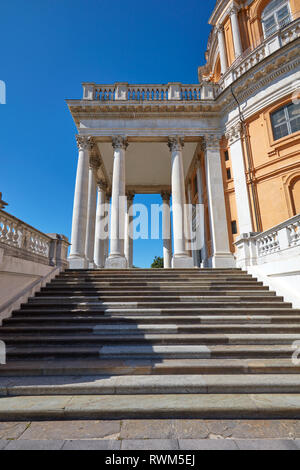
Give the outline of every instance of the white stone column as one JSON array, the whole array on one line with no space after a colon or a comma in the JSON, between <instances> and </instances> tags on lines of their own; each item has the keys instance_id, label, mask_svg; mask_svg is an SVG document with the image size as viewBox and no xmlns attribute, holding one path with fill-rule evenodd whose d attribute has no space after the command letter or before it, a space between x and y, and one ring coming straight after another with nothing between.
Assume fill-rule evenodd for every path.
<instances>
[{"instance_id":1,"label":"white stone column","mask_svg":"<svg viewBox=\"0 0 300 470\"><path fill-rule=\"evenodd\" d=\"M172 268L189 268L193 267L193 260L188 254L186 250L185 223L185 189L182 150L183 148L183 139L179 137L169 137L168 145L171 151L172 162L171 165L172 197L173 221L174 252L172 262Z\"/></svg>"},{"instance_id":2,"label":"white stone column","mask_svg":"<svg viewBox=\"0 0 300 470\"><path fill-rule=\"evenodd\" d=\"M198 203L203 205L204 203L204 193L201 169L200 161L198 161L197 164L197 176L198 198ZM204 213L204 218L203 222L204 226L199 229L203 231L203 246L201 250L201 267L206 267L207 265L207 257L206 236L205 215Z\"/></svg>"},{"instance_id":3,"label":"white stone column","mask_svg":"<svg viewBox=\"0 0 300 470\"><path fill-rule=\"evenodd\" d=\"M94 253L95 231L96 212L97 196L96 182L97 176L97 170L99 167L99 159L95 156L90 156L89 165L89 175L88 196L87 219L86 239L85 248L85 255L88 262L88 266L91 270L95 267L94 260Z\"/></svg>"},{"instance_id":4,"label":"white stone column","mask_svg":"<svg viewBox=\"0 0 300 470\"><path fill-rule=\"evenodd\" d=\"M233 39L235 54L235 58L238 58L242 53L242 46L240 32L238 17L238 8L235 6L233 6L230 11L230 16L232 29Z\"/></svg>"},{"instance_id":5,"label":"white stone column","mask_svg":"<svg viewBox=\"0 0 300 470\"><path fill-rule=\"evenodd\" d=\"M192 237L194 237L193 228L193 217L192 213L187 211L187 215L188 231L190 239L192 240ZM193 260L194 267L198 267L198 260L197 253L193 246L193 243L191 242L191 252ZM189 182L188 185L188 203L191 208L192 205L192 201L191 186L191 182Z\"/></svg>"},{"instance_id":6,"label":"white stone column","mask_svg":"<svg viewBox=\"0 0 300 470\"><path fill-rule=\"evenodd\" d=\"M219 141L221 136L212 135L208 135L204 137L205 147L205 156L208 202L210 221L210 225L212 244L212 256L209 261L210 266L214 268L223 268L234 267L234 259L229 247L228 227L227 223L223 181L221 161Z\"/></svg>"},{"instance_id":7,"label":"white stone column","mask_svg":"<svg viewBox=\"0 0 300 470\"><path fill-rule=\"evenodd\" d=\"M226 50L224 34L224 27L220 24L217 28L218 41L220 57L221 69L221 73L223 74L226 72L228 65L227 55Z\"/></svg>"},{"instance_id":8,"label":"white stone column","mask_svg":"<svg viewBox=\"0 0 300 470\"><path fill-rule=\"evenodd\" d=\"M170 193L165 191L161 193L163 202L162 225L163 249L163 254L164 268L168 269L171 268L172 254L172 241L171 234L170 199Z\"/></svg>"},{"instance_id":9,"label":"white stone column","mask_svg":"<svg viewBox=\"0 0 300 470\"><path fill-rule=\"evenodd\" d=\"M109 250L110 230L110 218L111 210L110 205L111 195L110 193L106 193L106 197L105 199L106 205L106 209L108 213L108 218L107 227L104 229L107 231L107 235L104 242L104 267L105 265L107 257L108 259L109 254Z\"/></svg>"},{"instance_id":10,"label":"white stone column","mask_svg":"<svg viewBox=\"0 0 300 470\"><path fill-rule=\"evenodd\" d=\"M110 253L105 266L106 268L117 269L127 268L127 261L124 254L124 244L125 204L125 151L127 147L127 140L121 136L115 136L112 140L114 151L113 179L112 184L111 215L111 228L110 249Z\"/></svg>"},{"instance_id":11,"label":"white stone column","mask_svg":"<svg viewBox=\"0 0 300 470\"><path fill-rule=\"evenodd\" d=\"M89 266L85 254L86 231L87 223L88 192L89 176L89 162L90 152L94 144L90 136L76 136L79 151L75 189L73 211L72 226L71 245L71 249L69 257L69 265L71 269L85 269Z\"/></svg>"},{"instance_id":12,"label":"white stone column","mask_svg":"<svg viewBox=\"0 0 300 470\"><path fill-rule=\"evenodd\" d=\"M226 138L228 139L230 147L230 155L233 174L234 185L238 219L238 226L240 234L244 233L253 232L253 227L249 197L246 179L246 174L242 142L242 130L240 124L226 133Z\"/></svg>"},{"instance_id":13,"label":"white stone column","mask_svg":"<svg viewBox=\"0 0 300 470\"><path fill-rule=\"evenodd\" d=\"M134 193L130 191L127 195L127 208L125 216L125 256L127 260L128 267L132 269L133 263L133 236L132 213L132 206L134 197Z\"/></svg>"},{"instance_id":14,"label":"white stone column","mask_svg":"<svg viewBox=\"0 0 300 470\"><path fill-rule=\"evenodd\" d=\"M105 193L106 189L106 185L104 181L97 181L97 191L98 195L97 202L96 221L95 234L94 257L94 261L97 268L103 268L105 264L105 245L106 239L108 235L105 231L105 222L107 217L106 210L107 208L105 203L106 195Z\"/></svg>"}]
</instances>

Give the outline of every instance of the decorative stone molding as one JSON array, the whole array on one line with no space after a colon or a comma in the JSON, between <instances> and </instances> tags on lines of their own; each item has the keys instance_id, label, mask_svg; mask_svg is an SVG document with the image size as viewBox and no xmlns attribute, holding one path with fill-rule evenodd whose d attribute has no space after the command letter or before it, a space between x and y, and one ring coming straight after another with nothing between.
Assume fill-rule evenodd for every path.
<instances>
[{"instance_id":1,"label":"decorative stone molding","mask_svg":"<svg viewBox=\"0 0 300 470\"><path fill-rule=\"evenodd\" d=\"M237 15L237 14L239 10L237 6L236 5L232 5L230 9L228 11L229 16L236 15Z\"/></svg>"},{"instance_id":2,"label":"decorative stone molding","mask_svg":"<svg viewBox=\"0 0 300 470\"><path fill-rule=\"evenodd\" d=\"M243 134L243 128L241 123L239 123L237 124L226 131L225 136L229 143L230 144L232 144L238 140L242 138Z\"/></svg>"},{"instance_id":3,"label":"decorative stone molding","mask_svg":"<svg viewBox=\"0 0 300 470\"><path fill-rule=\"evenodd\" d=\"M126 137L122 136L113 136L112 139L112 145L114 149L122 149L126 150L128 146L128 142Z\"/></svg>"},{"instance_id":4,"label":"decorative stone molding","mask_svg":"<svg viewBox=\"0 0 300 470\"><path fill-rule=\"evenodd\" d=\"M127 191L126 193L127 201L128 203L132 203L135 196L135 192L133 191Z\"/></svg>"},{"instance_id":5,"label":"decorative stone molding","mask_svg":"<svg viewBox=\"0 0 300 470\"><path fill-rule=\"evenodd\" d=\"M2 198L2 192L0 192L0 209L4 209L6 205L7 207L8 203L5 202Z\"/></svg>"},{"instance_id":6,"label":"decorative stone molding","mask_svg":"<svg viewBox=\"0 0 300 470\"><path fill-rule=\"evenodd\" d=\"M106 191L107 189L107 185L105 181L103 180L98 180L97 182L97 186L98 190Z\"/></svg>"},{"instance_id":7,"label":"decorative stone molding","mask_svg":"<svg viewBox=\"0 0 300 470\"><path fill-rule=\"evenodd\" d=\"M176 136L172 137L174 136L168 138L168 146L171 151L180 151L183 149L184 145L184 138L182 137Z\"/></svg>"},{"instance_id":8,"label":"decorative stone molding","mask_svg":"<svg viewBox=\"0 0 300 470\"><path fill-rule=\"evenodd\" d=\"M205 150L203 151L210 149L218 150L220 149L220 145L221 135L219 134L207 134L203 136L203 139L202 150Z\"/></svg>"},{"instance_id":9,"label":"decorative stone molding","mask_svg":"<svg viewBox=\"0 0 300 470\"><path fill-rule=\"evenodd\" d=\"M90 169L96 170L100 167L100 163L98 157L94 156L90 156L89 163L89 164Z\"/></svg>"},{"instance_id":10,"label":"decorative stone molding","mask_svg":"<svg viewBox=\"0 0 300 470\"><path fill-rule=\"evenodd\" d=\"M171 193L167 191L162 191L161 194L162 199L164 202L168 202L170 201Z\"/></svg>"},{"instance_id":11,"label":"decorative stone molding","mask_svg":"<svg viewBox=\"0 0 300 470\"><path fill-rule=\"evenodd\" d=\"M95 144L94 140L92 136L86 136L76 135L76 139L77 145L79 150L87 150L91 151L94 148Z\"/></svg>"},{"instance_id":12,"label":"decorative stone molding","mask_svg":"<svg viewBox=\"0 0 300 470\"><path fill-rule=\"evenodd\" d=\"M216 25L215 29L217 33L223 33L224 31L224 26L221 24L217 24L219 25Z\"/></svg>"}]
</instances>

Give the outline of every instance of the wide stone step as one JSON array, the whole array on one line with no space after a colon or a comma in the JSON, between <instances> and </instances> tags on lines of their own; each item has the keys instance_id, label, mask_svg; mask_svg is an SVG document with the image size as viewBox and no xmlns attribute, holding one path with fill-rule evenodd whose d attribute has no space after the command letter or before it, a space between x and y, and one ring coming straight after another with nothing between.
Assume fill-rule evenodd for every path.
<instances>
[{"instance_id":1,"label":"wide stone step","mask_svg":"<svg viewBox=\"0 0 300 470\"><path fill-rule=\"evenodd\" d=\"M114 308L73 308L49 307L41 308L26 308L13 312L13 317L24 318L28 315L46 316L50 315L54 318L68 315L72 317L76 314L84 318L87 316L98 316L102 313L103 317L111 318L116 317L129 318L134 317L163 316L168 315L172 316L193 315L199 316L208 315L225 315L234 316L238 314L263 316L280 314L284 315L300 313L299 309L293 309L285 306L268 308L260 308L238 307L224 308L224 304L220 304L217 308L209 308L205 307L201 308L151 308L133 308L120 309Z\"/></svg>"},{"instance_id":2,"label":"wide stone step","mask_svg":"<svg viewBox=\"0 0 300 470\"><path fill-rule=\"evenodd\" d=\"M64 334L37 334L33 335L29 334L7 333L1 330L0 335L0 339L4 340L7 345L25 345L29 344L33 347L42 343L46 345L55 344L88 344L93 345L97 344L101 347L102 344L131 343L144 345L151 350L152 345L160 344L175 345L179 344L190 345L208 344L213 345L221 344L254 345L291 345L295 341L300 341L300 334L294 333L219 333L204 333L200 334L194 333L184 333L178 332L177 334L163 333L129 333L126 331L122 331L117 334L105 333L102 331L99 335L99 331L96 327L92 333Z\"/></svg>"},{"instance_id":3,"label":"wide stone step","mask_svg":"<svg viewBox=\"0 0 300 470\"><path fill-rule=\"evenodd\" d=\"M158 328L162 328L170 323L181 326L193 325L197 327L199 324L204 325L212 325L213 328L225 325L230 327L231 325L251 327L253 325L262 325L262 327L272 325L287 328L298 328L300 321L300 315L251 315L200 315L189 316L191 315L153 316L149 315L144 317L138 316L123 316L123 318L100 315L63 315L53 318L53 316L41 316L37 315L33 316L22 315L14 316L3 320L3 324L6 329L8 324L11 327L26 327L30 329L38 327L38 330L56 325L53 328L81 328L81 326L86 324L89 328L99 325L107 325L108 329L110 325L125 326L136 328L143 325L147 328L148 324L155 323Z\"/></svg>"},{"instance_id":4,"label":"wide stone step","mask_svg":"<svg viewBox=\"0 0 300 470\"><path fill-rule=\"evenodd\" d=\"M214 282L215 281L225 283L223 282L229 283L233 281L243 281L258 280L250 275L236 274L229 275L217 274L209 274L205 276L206 277L197 275L191 276L182 275L174 276L157 276L153 277L145 276L112 276L108 275L101 277L95 277L91 278L85 277L69 277L71 278L64 277L56 278L62 282L86 282L90 283L99 282L117 282L121 281L126 282L138 282L136 283L145 282L169 282L177 281L182 283L183 282L201 281L202 280Z\"/></svg>"},{"instance_id":5,"label":"wide stone step","mask_svg":"<svg viewBox=\"0 0 300 470\"><path fill-rule=\"evenodd\" d=\"M150 289L155 288L161 289L169 288L171 283L171 287L187 287L187 285L184 280L178 281L175 280L171 282L159 281L161 282L153 281L146 282L138 281L126 281L122 280L110 282L109 281L93 282L86 281L85 282L53 280L45 286L47 287L60 288L101 288L106 287L121 288L125 289L130 288L136 289L134 288L142 289L146 287ZM257 282L253 279L245 280L239 280L231 281L230 284L223 281L211 281L207 280L195 281L189 281L188 287L195 288L208 287L218 288L222 287L226 289L230 287L237 287L262 288L268 290L268 287L264 286L262 282Z\"/></svg>"},{"instance_id":6,"label":"wide stone step","mask_svg":"<svg viewBox=\"0 0 300 470\"><path fill-rule=\"evenodd\" d=\"M43 376L15 378L0 378L0 396L41 396L46 395L50 396L61 395L109 395L186 394L215 394L280 393L300 393L300 374L238 375L185 375L158 375L114 376L110 377L96 375L71 377L51 376L47 377Z\"/></svg>"},{"instance_id":7,"label":"wide stone step","mask_svg":"<svg viewBox=\"0 0 300 470\"><path fill-rule=\"evenodd\" d=\"M0 419L13 421L43 419L103 419L166 418L231 419L271 418L284 419L290 418L295 419L299 418L300 412L300 394L202 394L120 395L76 395L3 397L0 401Z\"/></svg>"},{"instance_id":8,"label":"wide stone step","mask_svg":"<svg viewBox=\"0 0 300 470\"><path fill-rule=\"evenodd\" d=\"M189 296L211 297L228 296L267 297L275 297L276 293L271 291L255 289L250 290L246 289L226 289L200 289L196 288L191 290L187 288L178 289L175 287L169 289L159 290L154 290L140 289L140 292L133 288L125 290L113 288L109 290L97 289L68 289L70 290L62 289L44 288L39 292L36 293L35 297L53 297L57 298L62 297L79 298L102 297L138 297L168 297L172 298L176 297Z\"/></svg>"},{"instance_id":9,"label":"wide stone step","mask_svg":"<svg viewBox=\"0 0 300 470\"><path fill-rule=\"evenodd\" d=\"M78 301L65 300L53 301L42 299L40 302L39 299L34 299L26 304L22 304L21 307L24 310L30 310L55 309L59 306L61 310L68 309L72 310L77 309L105 311L118 310L146 309L146 310L170 308L183 308L187 309L192 308L204 308L208 309L217 308L224 308L229 309L233 307L256 308L287 308L291 307L291 303L280 301L277 299L259 300L251 301L248 299L237 298L228 300L223 299L219 299L212 301L202 300L188 301L184 300L172 301L130 301L98 301L100 300L82 302Z\"/></svg>"},{"instance_id":10,"label":"wide stone step","mask_svg":"<svg viewBox=\"0 0 300 470\"><path fill-rule=\"evenodd\" d=\"M195 359L191 358L187 359L153 359L141 358L137 359L131 358L116 358L104 359L99 357L95 358L78 358L75 356L69 359L65 359L57 357L55 360L32 358L28 358L24 360L8 358L7 364L0 367L0 376L14 377L35 376L71 376L104 375L109 376L120 375L124 375L128 377L134 375L163 375L170 374L174 375L195 374L206 374L204 375L218 374L222 376L236 374L257 374L261 375L276 374L300 374L300 364L293 363L290 358L241 358Z\"/></svg>"},{"instance_id":11,"label":"wide stone step","mask_svg":"<svg viewBox=\"0 0 300 470\"><path fill-rule=\"evenodd\" d=\"M208 345L190 344L165 344L161 345L153 344L124 344L90 345L91 346L77 344L69 345L50 345L50 341L47 345L40 346L30 343L25 347L24 345L12 346L8 345L6 351L8 359L34 358L38 359L47 358L52 360L59 358L94 358L98 357L109 360L114 358L123 359L150 359L159 361L163 359L186 359L193 358L197 359L222 358L242 358L246 359L263 358L292 358L293 351L292 346L293 339L292 338L290 343L283 344L281 339L279 344L247 344L245 340L243 344L231 340L231 344L211 344L207 342ZM293 338L298 336L294 335Z\"/></svg>"},{"instance_id":12,"label":"wide stone step","mask_svg":"<svg viewBox=\"0 0 300 470\"><path fill-rule=\"evenodd\" d=\"M115 334L115 335L124 334L130 335L151 334L191 334L199 333L203 334L210 333L249 333L253 334L270 333L282 334L286 333L291 334L296 333L300 333L300 323L296 324L272 324L268 323L254 324L249 324L249 322L242 324L215 324L215 323L203 325L185 324L144 324L137 323L125 324L120 323L116 324L87 324L83 322L78 324L47 326L39 324L35 326L22 325L14 326L4 326L0 332L0 337L6 337L6 335L16 335L33 334L37 336L48 334L71 334L86 334L88 333L100 335Z\"/></svg>"},{"instance_id":13,"label":"wide stone step","mask_svg":"<svg viewBox=\"0 0 300 470\"><path fill-rule=\"evenodd\" d=\"M177 293L172 296L167 295L163 296L159 295L128 295L123 296L111 295L107 296L103 294L92 296L39 296L29 299L28 304L31 305L51 305L55 304L70 305L82 305L91 304L93 307L95 304L104 305L112 304L125 305L139 304L144 302L152 304L169 303L167 304L182 303L209 303L224 302L228 303L237 302L239 303L244 302L270 303L271 302L278 305L283 303L283 297L278 297L274 295L265 296L265 294L259 295L255 294L251 295L234 295L230 294L226 295L178 295ZM285 305L290 305L286 301Z\"/></svg>"},{"instance_id":14,"label":"wide stone step","mask_svg":"<svg viewBox=\"0 0 300 470\"><path fill-rule=\"evenodd\" d=\"M66 270L59 274L59 277L67 277L69 276L74 277L78 276L79 277L104 277L108 275L115 276L151 276L149 277L158 276L175 276L182 275L186 276L191 275L200 275L205 276L211 274L243 274L248 275L247 271L243 271L237 268L207 268L199 269L195 268L181 269L172 269L123 269L117 270L113 269L91 270L78 270L70 271Z\"/></svg>"}]
</instances>

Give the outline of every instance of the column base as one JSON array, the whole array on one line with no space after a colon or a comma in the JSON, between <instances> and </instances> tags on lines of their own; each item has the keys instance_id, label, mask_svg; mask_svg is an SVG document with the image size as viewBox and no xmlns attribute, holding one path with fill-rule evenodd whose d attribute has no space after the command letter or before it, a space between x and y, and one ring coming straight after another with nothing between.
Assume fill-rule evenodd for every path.
<instances>
[{"instance_id":1,"label":"column base","mask_svg":"<svg viewBox=\"0 0 300 470\"><path fill-rule=\"evenodd\" d=\"M120 256L114 256L110 257L110 255L106 260L105 264L105 268L108 269L124 269L128 268L127 261L128 260L124 257Z\"/></svg>"},{"instance_id":2,"label":"column base","mask_svg":"<svg viewBox=\"0 0 300 470\"><path fill-rule=\"evenodd\" d=\"M234 268L236 267L236 263L233 254L229 253L217 253L208 259L208 266L214 268Z\"/></svg>"},{"instance_id":3,"label":"column base","mask_svg":"<svg viewBox=\"0 0 300 470\"><path fill-rule=\"evenodd\" d=\"M69 269L87 269L89 268L89 264L87 259L83 258L70 258L69 256L68 260L69 264Z\"/></svg>"},{"instance_id":4,"label":"column base","mask_svg":"<svg viewBox=\"0 0 300 470\"><path fill-rule=\"evenodd\" d=\"M188 256L184 256L180 257L173 256L172 261L172 268L194 268L194 265L193 258Z\"/></svg>"}]
</instances>

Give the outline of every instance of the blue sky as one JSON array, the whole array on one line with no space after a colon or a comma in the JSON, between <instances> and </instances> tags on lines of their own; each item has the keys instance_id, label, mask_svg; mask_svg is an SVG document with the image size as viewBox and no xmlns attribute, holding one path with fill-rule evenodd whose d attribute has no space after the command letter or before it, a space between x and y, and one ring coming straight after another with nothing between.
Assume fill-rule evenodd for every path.
<instances>
[{"instance_id":1,"label":"blue sky","mask_svg":"<svg viewBox=\"0 0 300 470\"><path fill-rule=\"evenodd\" d=\"M65 103L66 98L82 98L82 81L93 81L97 83L113 83L117 81L125 81L131 83L165 83L175 81L186 83L197 83L197 66L204 64L204 54L210 29L207 22L216 0L174 0L128 1L114 0L11 0L2 3L0 20L1 56L0 80L4 80L7 88L7 105L0 105L1 136L0 141L0 190L9 204L7 211L45 232L58 232L70 236L77 153L75 138L76 129ZM162 255L162 241L134 241L134 264L141 267L149 266L155 255ZM138 202L159 202L159 198L139 196Z\"/></svg>"}]
</instances>

